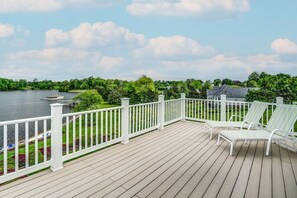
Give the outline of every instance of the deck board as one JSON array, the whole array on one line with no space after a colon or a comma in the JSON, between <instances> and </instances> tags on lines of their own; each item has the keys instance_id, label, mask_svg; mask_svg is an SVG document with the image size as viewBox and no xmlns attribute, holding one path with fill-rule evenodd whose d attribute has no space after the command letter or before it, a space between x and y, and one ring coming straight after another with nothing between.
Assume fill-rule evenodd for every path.
<instances>
[{"instance_id":1,"label":"deck board","mask_svg":"<svg viewBox=\"0 0 297 198\"><path fill-rule=\"evenodd\" d=\"M281 161L280 156L280 148L278 147L272 147L272 185L272 189L273 197L286 197L286 193L285 191L283 174Z\"/></svg>"},{"instance_id":2,"label":"deck board","mask_svg":"<svg viewBox=\"0 0 297 198\"><path fill-rule=\"evenodd\" d=\"M235 198L240 197L244 197L244 196L246 189L247 184L249 179L251 169L254 158L255 153L257 146L257 141L252 141L250 144L248 152L243 163L239 174L235 185L232 192L232 196L231 197Z\"/></svg>"},{"instance_id":3,"label":"deck board","mask_svg":"<svg viewBox=\"0 0 297 198\"><path fill-rule=\"evenodd\" d=\"M263 141L253 141L246 144L237 141L234 148L234 156L229 156L230 145L225 141L221 141L220 145L216 145L216 136L213 140L209 140L209 133L203 131L203 124L187 121L185 122L178 122L165 127L162 131L157 130L132 139L127 145L118 144L66 163L63 169L55 172L47 170L5 185L0 186L0 197L125 197L191 197L195 198L202 197L273 197L294 197L297 193L297 154L281 147L277 144L272 144L272 156L265 156L265 149L267 144Z\"/></svg>"},{"instance_id":4,"label":"deck board","mask_svg":"<svg viewBox=\"0 0 297 198\"><path fill-rule=\"evenodd\" d=\"M264 143L264 148L263 161L261 170L261 174L259 190L259 195L257 195L261 198L272 197L272 157L270 156L265 156L266 149L267 143Z\"/></svg>"},{"instance_id":5,"label":"deck board","mask_svg":"<svg viewBox=\"0 0 297 198\"><path fill-rule=\"evenodd\" d=\"M258 141L257 143L257 147L256 154L255 154L251 170L247 186L246 190L245 197L250 198L254 197L258 197L259 193L259 189L261 174L262 165L264 152L264 142L262 141Z\"/></svg>"},{"instance_id":6,"label":"deck board","mask_svg":"<svg viewBox=\"0 0 297 198\"><path fill-rule=\"evenodd\" d=\"M218 195L220 197L230 197L232 193L234 187L236 183L238 176L240 172L246 156L248 152L250 144L250 142L243 144L242 148L239 153L229 173L228 174Z\"/></svg>"}]
</instances>

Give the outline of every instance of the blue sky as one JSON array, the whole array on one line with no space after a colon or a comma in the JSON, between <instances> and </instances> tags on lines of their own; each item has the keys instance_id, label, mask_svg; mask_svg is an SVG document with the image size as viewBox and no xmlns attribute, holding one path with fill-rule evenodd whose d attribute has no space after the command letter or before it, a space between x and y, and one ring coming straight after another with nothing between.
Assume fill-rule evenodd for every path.
<instances>
[{"instance_id":1,"label":"blue sky","mask_svg":"<svg viewBox=\"0 0 297 198\"><path fill-rule=\"evenodd\" d=\"M287 73L297 76L297 1L287 0L282 1L226 0L135 0L128 1L117 0L0 0L0 76L15 79L23 78L30 80L34 78L60 80L93 76L105 78L116 78L133 80L145 74L156 80L160 79L181 80L189 78L203 79L228 78L243 80L253 71L273 73Z\"/></svg>"}]
</instances>

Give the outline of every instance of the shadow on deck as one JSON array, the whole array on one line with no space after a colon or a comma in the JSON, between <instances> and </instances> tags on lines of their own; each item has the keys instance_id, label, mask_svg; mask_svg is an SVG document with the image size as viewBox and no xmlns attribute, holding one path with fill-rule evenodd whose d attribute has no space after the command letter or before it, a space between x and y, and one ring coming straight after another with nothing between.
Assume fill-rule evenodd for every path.
<instances>
[{"instance_id":1,"label":"shadow on deck","mask_svg":"<svg viewBox=\"0 0 297 198\"><path fill-rule=\"evenodd\" d=\"M89 197L199 197L277 197L297 197L297 154L275 144L272 147L272 156L264 157L266 143L262 141L253 141L246 144L239 142L235 145L234 156L229 156L229 146L226 141L222 141L220 146L216 146L216 137L210 141L208 133L203 133L203 125L199 123L186 121L173 124L168 126L162 131L157 131L132 139L128 145L118 144L100 151L66 163L64 169L54 172L47 170L0 187L0 197Z\"/></svg>"}]
</instances>

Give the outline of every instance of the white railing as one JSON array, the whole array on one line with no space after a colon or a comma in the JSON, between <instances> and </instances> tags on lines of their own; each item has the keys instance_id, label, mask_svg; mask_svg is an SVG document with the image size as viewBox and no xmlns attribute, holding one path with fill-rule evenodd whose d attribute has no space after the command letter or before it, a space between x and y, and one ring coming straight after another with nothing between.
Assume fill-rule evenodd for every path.
<instances>
[{"instance_id":1,"label":"white railing","mask_svg":"<svg viewBox=\"0 0 297 198\"><path fill-rule=\"evenodd\" d=\"M167 125L180 120L182 119L182 113L181 115L182 107L182 99L175 99L173 100L169 100L165 101L165 110L164 121L164 125Z\"/></svg>"},{"instance_id":2,"label":"white railing","mask_svg":"<svg viewBox=\"0 0 297 198\"><path fill-rule=\"evenodd\" d=\"M82 112L65 114L63 118L65 122L65 142L62 146L63 152L63 161L78 157L79 156L109 145L120 142L122 137L121 130L121 107L117 107L113 108L103 109L98 110Z\"/></svg>"},{"instance_id":3,"label":"white railing","mask_svg":"<svg viewBox=\"0 0 297 198\"><path fill-rule=\"evenodd\" d=\"M237 101L227 101L223 94L221 100L187 99L189 98L185 99L185 111L186 119L190 120L201 121L211 120L214 121L237 121L239 122L243 120L251 105L251 102ZM260 121L261 125L266 125L268 120L269 120L271 115L276 107L276 103L268 103L268 107Z\"/></svg>"},{"instance_id":4,"label":"white railing","mask_svg":"<svg viewBox=\"0 0 297 198\"><path fill-rule=\"evenodd\" d=\"M193 120L202 121L209 120L220 121L221 119L221 109L220 107L221 105L219 100L213 100L193 99L186 99L186 109L185 107L186 115L186 119Z\"/></svg>"},{"instance_id":5,"label":"white railing","mask_svg":"<svg viewBox=\"0 0 297 198\"><path fill-rule=\"evenodd\" d=\"M129 107L129 137L133 137L141 134L158 128L158 114L159 102L154 102L152 103L147 103L143 104L131 105Z\"/></svg>"},{"instance_id":6,"label":"white railing","mask_svg":"<svg viewBox=\"0 0 297 198\"><path fill-rule=\"evenodd\" d=\"M49 167L54 171L63 168L63 163L66 161L94 151L120 142L124 144L129 143L130 138L158 129L162 130L164 126L181 120L186 120L204 121L208 120L223 121L229 120L232 115L237 115L234 121L242 121L242 117L246 115L251 103L238 101L227 101L223 94L220 100L188 99L183 93L180 99L177 99L164 101L164 96L160 95L158 101L149 103L133 105L129 105L129 99L126 98L122 99L122 104L118 107L66 114L62 115L62 104L51 104L51 116L37 118L0 122L0 138L2 138L0 156L0 183ZM261 120L262 125L267 123L276 106L276 103L269 103L269 107L264 114Z\"/></svg>"},{"instance_id":7,"label":"white railing","mask_svg":"<svg viewBox=\"0 0 297 198\"><path fill-rule=\"evenodd\" d=\"M1 168L0 179L0 183L25 175L50 166L51 153L48 146L51 120L52 116L46 116L48 117L43 117L2 122L0 122L0 129L2 137L1 145L0 158Z\"/></svg>"}]
</instances>

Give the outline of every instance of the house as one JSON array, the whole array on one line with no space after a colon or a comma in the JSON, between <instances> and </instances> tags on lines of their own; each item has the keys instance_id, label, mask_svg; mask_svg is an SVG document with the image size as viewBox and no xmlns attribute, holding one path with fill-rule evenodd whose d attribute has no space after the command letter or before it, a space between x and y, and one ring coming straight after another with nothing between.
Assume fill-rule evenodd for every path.
<instances>
[{"instance_id":1,"label":"house","mask_svg":"<svg viewBox=\"0 0 297 198\"><path fill-rule=\"evenodd\" d=\"M232 87L227 85L223 85L219 87L215 86L212 90L208 89L207 92L207 99L213 100L219 100L221 95L224 94L226 95L228 100L239 101L245 101L245 97L248 92L248 90L253 89L258 89L256 88L237 87Z\"/></svg>"}]
</instances>

